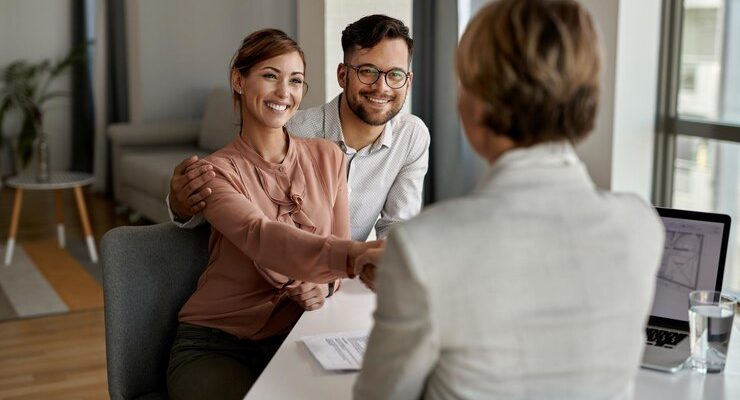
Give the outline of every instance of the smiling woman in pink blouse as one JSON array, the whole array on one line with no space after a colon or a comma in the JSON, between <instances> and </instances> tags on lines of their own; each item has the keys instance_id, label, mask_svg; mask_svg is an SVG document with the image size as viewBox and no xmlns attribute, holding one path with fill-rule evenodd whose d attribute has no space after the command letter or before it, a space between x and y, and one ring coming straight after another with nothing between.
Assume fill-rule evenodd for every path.
<instances>
[{"instance_id":1,"label":"smiling woman in pink blouse","mask_svg":"<svg viewBox=\"0 0 740 400\"><path fill-rule=\"evenodd\" d=\"M178 331L171 351L168 372L168 388L172 399L207 398L242 399L304 310L316 310L338 287L339 279L356 276L354 261L359 253L378 246L378 242L361 243L350 241L345 159L338 147L322 139L303 139L291 136L283 126L298 109L305 90L305 61L302 49L282 31L268 29L255 32L244 39L231 64L231 83L234 101L241 113L241 133L228 145L207 158L214 177L211 182L212 193L204 215L212 226L209 264L201 276L196 290L180 311Z\"/></svg>"}]
</instances>

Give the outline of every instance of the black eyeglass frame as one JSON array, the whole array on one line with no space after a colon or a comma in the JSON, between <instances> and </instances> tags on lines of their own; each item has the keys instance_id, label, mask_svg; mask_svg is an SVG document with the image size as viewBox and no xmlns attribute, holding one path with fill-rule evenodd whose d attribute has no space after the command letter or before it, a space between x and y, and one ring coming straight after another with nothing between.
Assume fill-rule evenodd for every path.
<instances>
[{"instance_id":1,"label":"black eyeglass frame","mask_svg":"<svg viewBox=\"0 0 740 400\"><path fill-rule=\"evenodd\" d=\"M412 71L405 71L399 68L394 68L384 71L370 64L364 64L357 66L352 65L347 63L341 63L345 66L354 69L356 73L358 80L362 83L369 86L374 84L377 82L381 75L384 75L384 79L387 86L393 89L401 89L407 84L409 79L412 74ZM364 81L360 76L360 69L363 67L369 67L374 69L378 71L377 77L373 81L369 83ZM396 87L390 84L388 80L388 73L392 72L394 71L402 71L405 77L405 78L402 84Z\"/></svg>"}]
</instances>

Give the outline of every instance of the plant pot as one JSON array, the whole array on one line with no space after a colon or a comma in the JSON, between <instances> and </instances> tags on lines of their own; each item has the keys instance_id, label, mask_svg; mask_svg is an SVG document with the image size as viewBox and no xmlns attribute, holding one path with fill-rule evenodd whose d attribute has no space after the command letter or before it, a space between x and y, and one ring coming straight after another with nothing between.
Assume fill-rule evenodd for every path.
<instances>
[{"instance_id":1,"label":"plant pot","mask_svg":"<svg viewBox=\"0 0 740 400\"><path fill-rule=\"evenodd\" d=\"M48 182L50 179L50 153L49 144L45 134L41 133L34 143L36 160L36 181L41 182Z\"/></svg>"}]
</instances>

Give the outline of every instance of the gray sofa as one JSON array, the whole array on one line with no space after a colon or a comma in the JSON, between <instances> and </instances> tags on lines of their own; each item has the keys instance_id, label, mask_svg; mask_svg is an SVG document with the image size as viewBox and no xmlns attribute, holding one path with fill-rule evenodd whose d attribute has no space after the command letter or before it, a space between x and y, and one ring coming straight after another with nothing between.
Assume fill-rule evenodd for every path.
<instances>
[{"instance_id":1,"label":"gray sofa","mask_svg":"<svg viewBox=\"0 0 740 400\"><path fill-rule=\"evenodd\" d=\"M222 89L215 89L209 94L202 119L151 122L134 124L113 124L108 127L108 135L111 141L112 157L113 187L115 199L150 220L157 222L169 221L165 202L165 198L169 191L169 182L175 166L182 160L192 155L205 156L229 143L238 132L238 115L234 114L229 91Z\"/></svg>"}]
</instances>

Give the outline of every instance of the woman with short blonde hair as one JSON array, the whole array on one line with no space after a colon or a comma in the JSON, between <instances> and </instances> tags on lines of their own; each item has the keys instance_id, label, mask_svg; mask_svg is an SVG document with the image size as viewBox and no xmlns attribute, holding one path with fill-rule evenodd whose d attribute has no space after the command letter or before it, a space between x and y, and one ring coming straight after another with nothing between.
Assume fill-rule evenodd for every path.
<instances>
[{"instance_id":1,"label":"woman with short blonde hair","mask_svg":"<svg viewBox=\"0 0 740 400\"><path fill-rule=\"evenodd\" d=\"M355 399L629 399L643 349L644 332L663 244L664 230L652 207L635 195L604 192L596 187L572 147L592 130L598 105L600 52L593 22L583 7L573 0L499 0L484 8L474 17L463 36L457 54L457 71L460 83L458 109L469 143L491 166L470 195L426 208L419 217L396 226L386 242L385 253L376 273L377 306L362 369L354 388ZM380 250L371 250L357 262L377 264Z\"/></svg>"},{"instance_id":2,"label":"woman with short blonde hair","mask_svg":"<svg viewBox=\"0 0 740 400\"><path fill-rule=\"evenodd\" d=\"M457 53L456 64L460 85L463 89L483 101L489 108L484 116L486 126L493 132L510 138L520 146L526 146L541 142L565 139L575 144L593 130L599 98L601 54L593 22L584 8L567 1L534 2L524 1L507 1L494 3L480 12L469 24L461 40Z\"/></svg>"}]
</instances>

